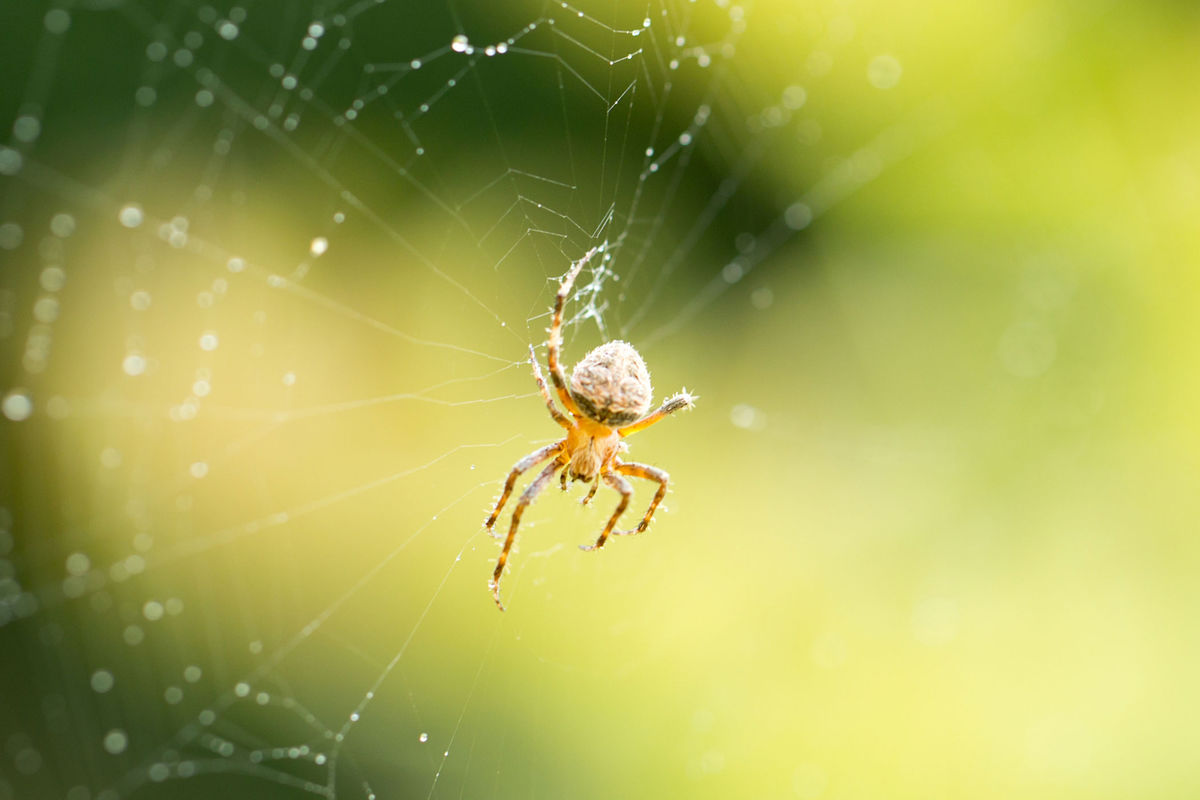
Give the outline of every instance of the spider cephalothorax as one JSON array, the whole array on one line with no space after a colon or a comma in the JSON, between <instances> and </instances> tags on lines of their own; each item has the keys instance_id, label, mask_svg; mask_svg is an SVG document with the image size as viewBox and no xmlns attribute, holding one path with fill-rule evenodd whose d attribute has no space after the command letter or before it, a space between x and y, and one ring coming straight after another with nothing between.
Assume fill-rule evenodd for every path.
<instances>
[{"instance_id":1,"label":"spider cephalothorax","mask_svg":"<svg viewBox=\"0 0 1200 800\"><path fill-rule=\"evenodd\" d=\"M693 407L695 398L684 389L647 416L653 398L650 377L643 359L628 342L610 341L590 351L573 369L569 387L559 361L562 342L562 319L564 306L578 272L601 248L593 248L571 267L561 283L556 298L548 343L548 362L555 389L570 418L557 408L545 383L531 345L529 354L536 382L553 419L567 431L564 439L529 454L514 466L485 526L490 532L520 475L540 463L553 458L522 494L512 514L511 525L489 586L497 605L503 610L499 597L499 584L524 510L561 470L561 483L565 490L568 478L593 484L583 502L591 501L602 479L622 495L619 504L594 544L582 549L599 550L610 536L645 532L668 487L668 474L652 466L621 461L619 454L629 450L623 439L651 425L677 410ZM625 475L656 481L660 486L636 530L613 531L634 492Z\"/></svg>"}]
</instances>

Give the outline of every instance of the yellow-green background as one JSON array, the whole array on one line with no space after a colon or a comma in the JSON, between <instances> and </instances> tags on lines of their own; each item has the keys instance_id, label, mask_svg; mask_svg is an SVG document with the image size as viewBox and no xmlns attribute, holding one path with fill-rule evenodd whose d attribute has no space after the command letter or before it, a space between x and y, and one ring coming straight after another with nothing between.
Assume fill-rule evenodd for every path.
<instances>
[{"instance_id":1,"label":"yellow-green background","mask_svg":"<svg viewBox=\"0 0 1200 800\"><path fill-rule=\"evenodd\" d=\"M346 204L281 142L242 128L212 197L188 200L209 160L210 139L167 102L196 88L164 82L158 109L128 112L136 72L103 66L105 36L132 52L144 49L143 10L181 36L197 10L131 3L137 14L75 8L42 138L21 175L2 178L6 215L27 228L22 248L6 253L0 285L12 300L2 390L28 389L35 415L3 425L8 591L47 589L37 612L1 627L0 797L65 797L72 786L141 797L300 796L277 779L227 771L195 741L161 747L248 674L273 697L297 701L335 730L386 672L345 742L338 796L421 797L1190 798L1200 789L1197 665L1198 310L1200 229L1200 14L1191 3L755 3L716 108L733 134L698 151L678 202L645 209L664 223L637 280L604 296L612 330L629 320L712 190L735 170L740 145L761 143L766 153L628 337L644 337L658 397L685 385L701 396L696 408L631 440L631 456L670 470L674 489L650 533L583 553L615 499L606 489L586 511L553 488L527 513L498 614L485 589L497 549L479 526L510 463L555 435L521 358L544 338L545 311L569 258L540 243L497 263L524 223L473 250L443 212L358 148L320 164L420 252L420 258ZM553 74L531 70L490 85L486 62L479 73L493 131L463 126L454 106L431 118L438 198L457 198L509 164L558 169L555 115L573 117L577 195L525 185L459 211L478 236L526 191L591 227L606 199L592 171L601 152L638 165L648 120L636 118L628 145L575 87L525 100L546 119L525 117L517 88ZM912 145L694 314L690 307L734 254L735 236L765 231L785 208L899 135ZM55 258L68 273L48 371L25 374L20 358L47 251L37 247L50 216L63 210L79 223ZM289 710L250 697L223 710L214 729L240 746L322 744ZM103 568L144 550L145 572L69 601L53 594L74 551ZM32 73L32 33L6 55L6 120L15 115ZM790 84L807 88L807 104L778 132L746 132ZM425 18L400 10L414 53L448 40L446 12ZM544 8L455 9L471 23L509 31ZM687 121L708 79L685 71L667 122ZM169 420L202 368L214 387L192 422ZM331 248L288 288L267 286L268 273L288 274L320 234ZM188 215L194 247L175 250L154 237L157 222ZM902 64L900 83L883 91L868 83L868 64L883 53ZM191 759L204 775L146 783L147 764ZM116 209L136 199L152 219L132 233L116 225ZM65 77L92 72L116 86L89 99ZM568 334L570 361L600 339L587 321ZM35 31L46 8L4 11L14 31ZM144 602L181 598L183 614L147 622ZM617 26L643 11L600 2L588 12ZM232 85L254 83L252 67L233 60L213 68ZM100 744L112 727L129 732L130 749L113 757ZM363 137L387 149L396 131L364 118ZM131 349L153 358L146 376L121 373ZM88 679L100 667L116 674L116 688L98 696ZM147 312L130 311L129 293L143 287L154 297ZM219 277L228 282L211 309L196 304ZM294 28L306 15L251 5ZM325 771L289 762L278 769L324 781ZM323 145L300 128L297 151L315 156ZM196 347L204 330L221 333L215 352ZM232 253L252 261L243 274L225 269ZM169 685L187 690L178 706L162 701ZM128 624L145 629L145 642L125 643ZM199 683L180 680L186 664L203 668Z\"/></svg>"}]
</instances>

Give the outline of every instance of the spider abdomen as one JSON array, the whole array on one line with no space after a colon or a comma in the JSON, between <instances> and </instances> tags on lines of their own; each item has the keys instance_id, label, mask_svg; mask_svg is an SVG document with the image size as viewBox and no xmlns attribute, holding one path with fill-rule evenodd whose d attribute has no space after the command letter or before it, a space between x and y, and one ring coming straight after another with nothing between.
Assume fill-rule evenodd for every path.
<instances>
[{"instance_id":1,"label":"spider abdomen","mask_svg":"<svg viewBox=\"0 0 1200 800\"><path fill-rule=\"evenodd\" d=\"M582 412L591 419L604 425L614 427L629 424L644 416L649 409L653 397L649 373L643 359L631 345L622 341L611 341L594 348L574 367L570 380L570 393Z\"/></svg>"}]
</instances>

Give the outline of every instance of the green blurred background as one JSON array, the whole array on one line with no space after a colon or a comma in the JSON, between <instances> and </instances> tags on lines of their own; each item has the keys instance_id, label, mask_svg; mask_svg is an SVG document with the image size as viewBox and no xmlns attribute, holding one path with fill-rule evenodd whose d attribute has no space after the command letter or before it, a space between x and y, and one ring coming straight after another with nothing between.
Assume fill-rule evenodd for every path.
<instances>
[{"instance_id":1,"label":"green blurred background","mask_svg":"<svg viewBox=\"0 0 1200 800\"><path fill-rule=\"evenodd\" d=\"M0 4L0 119L10 132L0 153L0 442L0 798L236 797L1193 798L1200 789L1198 458L1200 235L1200 7L1180 2L801 2L628 4L243 2L125 2ZM556 282L574 258L603 241L613 257L568 308L567 360L608 337L626 337L647 357L660 399L685 385L701 396L696 408L631 439L631 457L669 470L674 488L649 533L585 553L616 498L606 489L588 509L552 488L527 512L498 614L485 588L498 548L480 526L510 464L556 435L522 359L543 341ZM631 518L651 495L638 485Z\"/></svg>"}]
</instances>

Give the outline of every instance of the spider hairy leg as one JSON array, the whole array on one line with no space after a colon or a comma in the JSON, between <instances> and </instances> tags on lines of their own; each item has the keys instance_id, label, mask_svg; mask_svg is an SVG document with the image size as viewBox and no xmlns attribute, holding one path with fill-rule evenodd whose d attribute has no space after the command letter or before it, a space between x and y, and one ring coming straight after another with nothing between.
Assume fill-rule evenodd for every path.
<instances>
[{"instance_id":1,"label":"spider hairy leg","mask_svg":"<svg viewBox=\"0 0 1200 800\"><path fill-rule=\"evenodd\" d=\"M566 386L566 378L560 360L560 352L563 342L561 331L564 307L576 277L584 266L601 248L595 246L573 265L561 282L556 297L548 343L548 361L552 381L563 405L571 414L577 417L581 416L580 411L568 392Z\"/></svg>"},{"instance_id":2,"label":"spider hairy leg","mask_svg":"<svg viewBox=\"0 0 1200 800\"><path fill-rule=\"evenodd\" d=\"M668 399L656 410L642 419L619 429L619 434L624 438L647 428L674 413L681 410L693 408L698 397L689 392L685 389Z\"/></svg>"},{"instance_id":3,"label":"spider hairy leg","mask_svg":"<svg viewBox=\"0 0 1200 800\"><path fill-rule=\"evenodd\" d=\"M489 582L489 588L498 607L501 611L505 610L499 596L499 583L511 549L525 508L530 504L552 479L557 470L564 466L556 461L545 467L535 480L525 489L514 508L509 532L498 560L493 576Z\"/></svg>"},{"instance_id":4,"label":"spider hairy leg","mask_svg":"<svg viewBox=\"0 0 1200 800\"><path fill-rule=\"evenodd\" d=\"M637 463L619 463L616 468L619 473L657 482L659 487L644 516L636 529L624 531L614 531L614 535L628 535L642 533L647 529L658 506L664 498L668 488L669 476L665 471L648 465Z\"/></svg>"},{"instance_id":5,"label":"spider hairy leg","mask_svg":"<svg viewBox=\"0 0 1200 800\"><path fill-rule=\"evenodd\" d=\"M624 478L612 472L605 472L602 477L609 485L621 494L621 500L594 545L580 545L581 550L589 551L602 549L607 539L614 528L621 514L626 510L633 493L631 485Z\"/></svg>"},{"instance_id":6,"label":"spider hairy leg","mask_svg":"<svg viewBox=\"0 0 1200 800\"><path fill-rule=\"evenodd\" d=\"M555 405L541 372L533 345L531 343L529 347L530 361L536 382L542 396L553 419L561 426L568 429L573 425L570 421Z\"/></svg>"},{"instance_id":7,"label":"spider hairy leg","mask_svg":"<svg viewBox=\"0 0 1200 800\"><path fill-rule=\"evenodd\" d=\"M593 482L586 496L582 499L581 504L586 506L593 498L599 486L599 478Z\"/></svg>"},{"instance_id":8,"label":"spider hairy leg","mask_svg":"<svg viewBox=\"0 0 1200 800\"><path fill-rule=\"evenodd\" d=\"M562 441L540 449L526 456L514 465L507 479L503 490L491 514L485 523L485 528L490 532L509 497L516 481L521 474L550 457L559 453L562 447Z\"/></svg>"}]
</instances>

